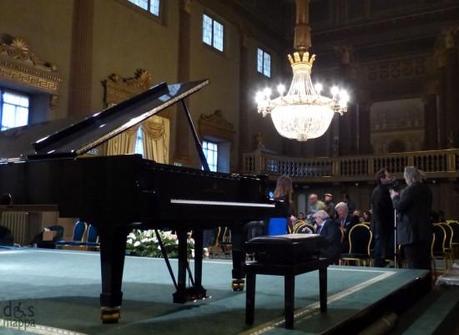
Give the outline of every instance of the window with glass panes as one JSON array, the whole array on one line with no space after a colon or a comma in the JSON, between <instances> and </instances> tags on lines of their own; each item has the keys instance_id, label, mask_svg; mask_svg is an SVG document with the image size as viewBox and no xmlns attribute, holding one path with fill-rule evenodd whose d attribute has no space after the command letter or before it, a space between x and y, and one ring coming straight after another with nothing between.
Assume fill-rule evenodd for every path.
<instances>
[{"instance_id":1,"label":"window with glass panes","mask_svg":"<svg viewBox=\"0 0 459 335\"><path fill-rule=\"evenodd\" d=\"M217 166L218 158L218 144L214 142L208 141L203 141L202 145L204 153L205 156L210 170L216 172L217 170L218 164Z\"/></svg>"},{"instance_id":2,"label":"window with glass panes","mask_svg":"<svg viewBox=\"0 0 459 335\"><path fill-rule=\"evenodd\" d=\"M160 0L130 0L128 1L139 7L147 11L156 16L160 16Z\"/></svg>"},{"instance_id":3,"label":"window with glass panes","mask_svg":"<svg viewBox=\"0 0 459 335\"><path fill-rule=\"evenodd\" d=\"M204 43L220 51L223 51L224 45L224 28L223 24L205 14L203 14L202 38Z\"/></svg>"},{"instance_id":4,"label":"window with glass panes","mask_svg":"<svg viewBox=\"0 0 459 335\"><path fill-rule=\"evenodd\" d=\"M143 131L141 127L139 127L136 134L135 150L134 150L136 154L141 154L143 157L144 155L143 136Z\"/></svg>"},{"instance_id":5,"label":"window with glass panes","mask_svg":"<svg viewBox=\"0 0 459 335\"><path fill-rule=\"evenodd\" d=\"M24 126L28 124L30 99L27 95L22 94L12 91L6 90L2 90L0 87L0 110L1 130L5 130L16 127Z\"/></svg>"},{"instance_id":6,"label":"window with glass panes","mask_svg":"<svg viewBox=\"0 0 459 335\"><path fill-rule=\"evenodd\" d=\"M271 76L271 55L265 51L259 48L257 50L257 71L265 76L270 78Z\"/></svg>"}]
</instances>

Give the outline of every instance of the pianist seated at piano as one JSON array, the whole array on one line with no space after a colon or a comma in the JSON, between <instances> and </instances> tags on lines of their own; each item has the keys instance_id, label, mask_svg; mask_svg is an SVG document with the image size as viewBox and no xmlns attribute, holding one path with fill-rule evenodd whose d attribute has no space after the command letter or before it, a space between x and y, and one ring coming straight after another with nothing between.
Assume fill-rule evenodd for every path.
<instances>
[{"instance_id":1,"label":"pianist seated at piano","mask_svg":"<svg viewBox=\"0 0 459 335\"><path fill-rule=\"evenodd\" d=\"M330 218L327 212L323 210L320 210L314 214L313 217L316 223L316 233L324 237L326 242L326 246L322 248L320 252L320 256L330 259L333 263L338 261L341 252L341 248L340 235L339 228L335 221Z\"/></svg>"},{"instance_id":2,"label":"pianist seated at piano","mask_svg":"<svg viewBox=\"0 0 459 335\"><path fill-rule=\"evenodd\" d=\"M287 218L289 227L288 231L292 231L296 218L294 216L296 212L293 199L293 185L292 181L290 177L285 175L283 175L277 178L276 187L274 191L274 200L281 202L288 208L288 212L289 216Z\"/></svg>"}]
</instances>

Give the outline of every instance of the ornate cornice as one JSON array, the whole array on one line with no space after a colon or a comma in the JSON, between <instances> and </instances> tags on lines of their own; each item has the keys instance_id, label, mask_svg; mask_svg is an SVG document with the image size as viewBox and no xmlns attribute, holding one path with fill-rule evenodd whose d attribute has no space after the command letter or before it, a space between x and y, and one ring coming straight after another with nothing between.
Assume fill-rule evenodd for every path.
<instances>
[{"instance_id":1,"label":"ornate cornice","mask_svg":"<svg viewBox=\"0 0 459 335\"><path fill-rule=\"evenodd\" d=\"M0 80L4 80L31 87L53 94L57 94L62 79L55 66L47 62L44 62L31 51L27 43L22 39L17 37L13 37L9 35L0 35Z\"/></svg>"},{"instance_id":2,"label":"ornate cornice","mask_svg":"<svg viewBox=\"0 0 459 335\"><path fill-rule=\"evenodd\" d=\"M147 71L143 69L137 69L134 75L134 77L124 78L119 75L114 73L109 76L106 80L102 81L105 91L104 97L104 101L107 106L119 103L121 101L140 93L145 90L149 88L152 84L152 78L151 74Z\"/></svg>"},{"instance_id":3,"label":"ornate cornice","mask_svg":"<svg viewBox=\"0 0 459 335\"><path fill-rule=\"evenodd\" d=\"M202 136L210 136L230 141L232 141L235 132L233 124L224 118L223 113L219 110L215 110L215 112L211 114L201 114L198 122L199 126L199 131Z\"/></svg>"}]
</instances>

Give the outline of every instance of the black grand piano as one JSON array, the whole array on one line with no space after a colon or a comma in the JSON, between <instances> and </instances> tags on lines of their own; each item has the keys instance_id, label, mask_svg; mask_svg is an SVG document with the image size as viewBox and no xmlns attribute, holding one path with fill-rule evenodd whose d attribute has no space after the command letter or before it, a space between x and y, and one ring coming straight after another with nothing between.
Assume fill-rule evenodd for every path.
<instances>
[{"instance_id":1,"label":"black grand piano","mask_svg":"<svg viewBox=\"0 0 459 335\"><path fill-rule=\"evenodd\" d=\"M228 226L232 228L233 278L233 288L243 288L244 274L242 268L244 257L242 249L244 223L276 215L286 215L286 209L280 204L268 200L265 180L261 177L247 176L210 172L188 109L183 100L209 83L205 80L169 85L162 83L128 100L79 121L58 121L9 130L0 134L0 194L11 194L14 205L57 205L61 217L79 217L95 225L99 234L102 283L102 292L100 296L102 322L117 322L120 316L122 278L127 234L133 229L171 229L177 232L179 244L178 276L176 281L166 254L165 258L176 289L172 300L180 303L205 297L206 291L202 285L202 229ZM179 103L190 124L203 170L160 164L137 155L109 156L93 156L86 154L100 144L161 111L174 103ZM187 259L187 235L191 230L195 241L194 277ZM191 286L187 286L187 276L191 278Z\"/></svg>"}]
</instances>

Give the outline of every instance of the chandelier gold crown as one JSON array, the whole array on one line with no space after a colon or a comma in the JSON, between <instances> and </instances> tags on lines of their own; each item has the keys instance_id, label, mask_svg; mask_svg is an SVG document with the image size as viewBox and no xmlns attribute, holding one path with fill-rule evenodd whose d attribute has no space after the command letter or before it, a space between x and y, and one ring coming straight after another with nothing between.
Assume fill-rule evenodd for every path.
<instances>
[{"instance_id":1,"label":"chandelier gold crown","mask_svg":"<svg viewBox=\"0 0 459 335\"><path fill-rule=\"evenodd\" d=\"M302 70L302 69L306 70L310 72L312 68L314 62L316 58L316 54L310 54L308 51L301 53L297 51L292 54L293 55L289 54L288 57L289 61L293 70L293 71L298 70Z\"/></svg>"},{"instance_id":2,"label":"chandelier gold crown","mask_svg":"<svg viewBox=\"0 0 459 335\"><path fill-rule=\"evenodd\" d=\"M288 55L289 62L293 71L293 77L288 91L283 84L279 84L277 88L279 95L272 99L272 90L268 87L257 92L255 98L258 112L265 116L270 114L274 125L279 134L284 137L300 141L304 141L322 136L329 127L335 113L342 114L347 111L347 107L350 97L346 90L333 85L330 90L330 95L322 95L323 85L319 83L312 84L311 72L316 56L308 51L311 47L310 38L309 15L309 0L296 0L297 13L294 40L294 46L296 51Z\"/></svg>"}]
</instances>

